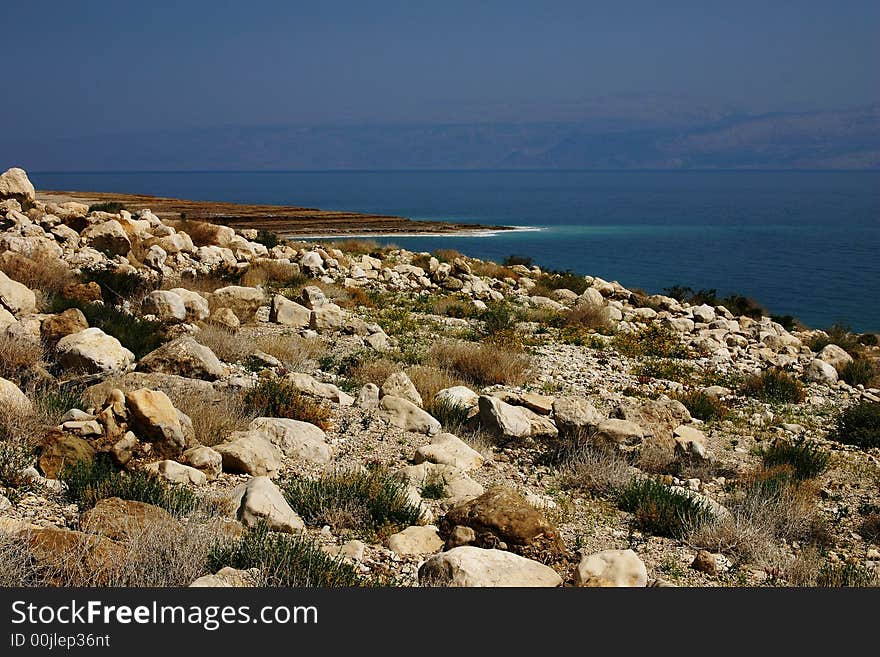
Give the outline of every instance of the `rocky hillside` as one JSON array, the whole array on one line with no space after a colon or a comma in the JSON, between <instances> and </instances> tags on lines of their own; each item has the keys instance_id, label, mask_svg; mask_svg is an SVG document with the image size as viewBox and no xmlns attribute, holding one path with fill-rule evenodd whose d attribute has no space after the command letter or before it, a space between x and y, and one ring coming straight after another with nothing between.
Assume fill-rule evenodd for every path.
<instances>
[{"instance_id":1,"label":"rocky hillside","mask_svg":"<svg viewBox=\"0 0 880 657\"><path fill-rule=\"evenodd\" d=\"M268 234L193 221L161 219L148 210L39 201L24 171L10 168L0 178L0 390L6 412L0 420L0 552L2 585L249 586L441 586L876 585L880 564L880 403L877 336L834 331L790 331L759 313L736 317L729 309L629 290L616 282L542 270L529 264L502 266L450 252L418 253L362 242L311 244L278 241Z\"/></svg>"}]
</instances>

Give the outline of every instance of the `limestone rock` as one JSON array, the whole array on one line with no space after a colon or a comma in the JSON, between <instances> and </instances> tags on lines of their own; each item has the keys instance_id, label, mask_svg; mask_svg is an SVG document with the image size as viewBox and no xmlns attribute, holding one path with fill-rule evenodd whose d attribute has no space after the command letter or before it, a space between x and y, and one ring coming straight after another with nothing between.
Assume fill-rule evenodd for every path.
<instances>
[{"instance_id":1,"label":"limestone rock","mask_svg":"<svg viewBox=\"0 0 880 657\"><path fill-rule=\"evenodd\" d=\"M117 219L110 220L89 226L80 234L80 238L88 245L110 257L127 254L131 249L131 241L126 231Z\"/></svg>"},{"instance_id":2,"label":"limestone rock","mask_svg":"<svg viewBox=\"0 0 880 657\"><path fill-rule=\"evenodd\" d=\"M48 479L57 479L59 474L64 467L80 462L91 463L97 452L90 442L82 438L61 433L52 433L44 440L38 462L41 471Z\"/></svg>"},{"instance_id":3,"label":"limestone rock","mask_svg":"<svg viewBox=\"0 0 880 657\"><path fill-rule=\"evenodd\" d=\"M421 586L472 587L559 587L562 583L562 579L554 570L543 564L506 551L468 546L461 546L431 557L419 569L419 582Z\"/></svg>"},{"instance_id":4,"label":"limestone rock","mask_svg":"<svg viewBox=\"0 0 880 657\"><path fill-rule=\"evenodd\" d=\"M88 322L82 311L77 308L70 308L60 313L46 317L41 324L41 335L43 340L50 345L56 345L59 340L66 336L89 328Z\"/></svg>"},{"instance_id":5,"label":"limestone rock","mask_svg":"<svg viewBox=\"0 0 880 657\"><path fill-rule=\"evenodd\" d=\"M695 427L684 425L679 425L673 432L676 453L683 456L693 458L704 459L708 459L708 446L707 439L704 433Z\"/></svg>"},{"instance_id":6,"label":"limestone rock","mask_svg":"<svg viewBox=\"0 0 880 657\"><path fill-rule=\"evenodd\" d=\"M440 433L433 437L430 444L419 447L416 451L414 461L418 464L426 461L438 464L455 466L464 471L476 470L482 466L484 459L480 454L454 435L449 433Z\"/></svg>"},{"instance_id":7,"label":"limestone rock","mask_svg":"<svg viewBox=\"0 0 880 657\"><path fill-rule=\"evenodd\" d=\"M226 369L211 349L198 343L191 336L183 336L159 347L142 358L137 366L140 371L173 374L185 377L211 381L224 377L226 373Z\"/></svg>"},{"instance_id":8,"label":"limestone rock","mask_svg":"<svg viewBox=\"0 0 880 657\"><path fill-rule=\"evenodd\" d=\"M297 328L309 328L311 319L311 310L281 295L275 295L273 299L271 319L277 323L287 326L291 326Z\"/></svg>"},{"instance_id":9,"label":"limestone rock","mask_svg":"<svg viewBox=\"0 0 880 657\"><path fill-rule=\"evenodd\" d=\"M59 364L66 369L77 370L82 370L88 373L106 373L122 371L128 368L135 360L134 354L123 346L116 338L108 335L98 328L88 328L61 338L57 344L56 351Z\"/></svg>"},{"instance_id":10,"label":"limestone rock","mask_svg":"<svg viewBox=\"0 0 880 657\"><path fill-rule=\"evenodd\" d=\"M441 425L439 421L410 401L394 396L388 395L381 398L378 407L380 416L384 418L394 425L405 430L433 435L441 432Z\"/></svg>"},{"instance_id":11,"label":"limestone rock","mask_svg":"<svg viewBox=\"0 0 880 657\"><path fill-rule=\"evenodd\" d=\"M559 431L564 434L573 435L579 432L592 430L606 418L585 398L568 396L557 398L552 404L554 420Z\"/></svg>"},{"instance_id":12,"label":"limestone rock","mask_svg":"<svg viewBox=\"0 0 880 657\"><path fill-rule=\"evenodd\" d=\"M262 476L256 476L235 488L231 495L232 507L236 509L236 516L244 526L252 528L264 522L269 530L290 533L304 529L305 525L302 520L286 502L282 493L269 478Z\"/></svg>"},{"instance_id":13,"label":"limestone rock","mask_svg":"<svg viewBox=\"0 0 880 657\"><path fill-rule=\"evenodd\" d=\"M201 486L207 484L207 476L201 471L197 469L177 462L172 460L165 460L145 465L144 470L161 477L170 482L180 484L187 484L197 486Z\"/></svg>"},{"instance_id":14,"label":"limestone rock","mask_svg":"<svg viewBox=\"0 0 880 657\"><path fill-rule=\"evenodd\" d=\"M0 200L13 199L21 204L22 208L26 209L32 205L35 199L35 188L28 178L26 172L20 168L15 167L7 169L3 174L0 174Z\"/></svg>"},{"instance_id":15,"label":"limestone rock","mask_svg":"<svg viewBox=\"0 0 880 657\"><path fill-rule=\"evenodd\" d=\"M607 550L585 556L581 560L575 572L574 578L576 586L603 587L645 587L647 583L647 569L643 562L633 550Z\"/></svg>"},{"instance_id":16,"label":"limestone rock","mask_svg":"<svg viewBox=\"0 0 880 657\"><path fill-rule=\"evenodd\" d=\"M204 473L209 480L214 479L222 473L222 455L218 452L210 447L204 446L198 446L186 450L182 455L182 461L186 464Z\"/></svg>"},{"instance_id":17,"label":"limestone rock","mask_svg":"<svg viewBox=\"0 0 880 657\"><path fill-rule=\"evenodd\" d=\"M400 555L423 555L437 552L444 546L444 541L440 537L436 527L431 525L411 526L389 537L387 541L388 548Z\"/></svg>"},{"instance_id":18,"label":"limestone rock","mask_svg":"<svg viewBox=\"0 0 880 657\"><path fill-rule=\"evenodd\" d=\"M839 372L847 365L853 361L853 358L842 348L835 344L828 344L818 353L817 358L833 366Z\"/></svg>"},{"instance_id":19,"label":"limestone rock","mask_svg":"<svg viewBox=\"0 0 880 657\"><path fill-rule=\"evenodd\" d=\"M127 393L125 399L131 428L141 438L152 443L160 455L174 456L181 453L186 444L186 437L180 412L174 407L169 397L163 392L143 388Z\"/></svg>"},{"instance_id":20,"label":"limestone rock","mask_svg":"<svg viewBox=\"0 0 880 657\"><path fill-rule=\"evenodd\" d=\"M823 360L817 358L812 360L805 370L804 377L809 381L830 385L837 383L839 376L838 372L833 365Z\"/></svg>"},{"instance_id":21,"label":"limestone rock","mask_svg":"<svg viewBox=\"0 0 880 657\"><path fill-rule=\"evenodd\" d=\"M388 395L405 399L420 407L424 406L422 398L418 391L406 373L402 372L394 372L384 382L381 387L381 395L384 396Z\"/></svg>"},{"instance_id":22,"label":"limestone rock","mask_svg":"<svg viewBox=\"0 0 880 657\"><path fill-rule=\"evenodd\" d=\"M13 315L18 316L30 314L35 312L36 304L36 296L28 287L10 278L0 270L0 304Z\"/></svg>"},{"instance_id":23,"label":"limestone rock","mask_svg":"<svg viewBox=\"0 0 880 657\"><path fill-rule=\"evenodd\" d=\"M472 408L478 406L479 395L465 386L454 386L452 387L443 389L437 392L434 398L435 403L446 404L453 407Z\"/></svg>"},{"instance_id":24,"label":"limestone rock","mask_svg":"<svg viewBox=\"0 0 880 657\"><path fill-rule=\"evenodd\" d=\"M484 395L479 398L479 411L481 424L490 431L508 439L523 438L531 435L531 421L522 408L510 405L493 396Z\"/></svg>"},{"instance_id":25,"label":"limestone rock","mask_svg":"<svg viewBox=\"0 0 880 657\"><path fill-rule=\"evenodd\" d=\"M166 525L173 529L180 523L163 508L142 502L111 497L99 500L94 507L83 513L80 520L81 529L86 532L102 535L110 539L123 542L134 539L160 525Z\"/></svg>"},{"instance_id":26,"label":"limestone rock","mask_svg":"<svg viewBox=\"0 0 880 657\"><path fill-rule=\"evenodd\" d=\"M7 414L9 411L26 412L32 410L33 406L31 400L12 382L4 378L0 377L0 405Z\"/></svg>"}]
</instances>

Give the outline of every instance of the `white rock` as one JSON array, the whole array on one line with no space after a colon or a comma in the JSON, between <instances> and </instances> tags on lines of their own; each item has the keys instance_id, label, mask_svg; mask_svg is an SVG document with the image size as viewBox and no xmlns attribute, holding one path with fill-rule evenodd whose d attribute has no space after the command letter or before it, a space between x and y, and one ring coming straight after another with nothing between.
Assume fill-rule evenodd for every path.
<instances>
[{"instance_id":1,"label":"white rock","mask_svg":"<svg viewBox=\"0 0 880 657\"><path fill-rule=\"evenodd\" d=\"M0 305L13 315L18 316L34 313L36 306L36 300L35 293L26 286L10 278L0 270Z\"/></svg>"},{"instance_id":2,"label":"white rock","mask_svg":"<svg viewBox=\"0 0 880 657\"><path fill-rule=\"evenodd\" d=\"M203 472L192 467L184 465L172 460L164 460L162 461L149 464L144 467L145 470L161 477L173 483L201 486L207 484L207 477Z\"/></svg>"},{"instance_id":3,"label":"white rock","mask_svg":"<svg viewBox=\"0 0 880 657\"><path fill-rule=\"evenodd\" d=\"M411 526L389 537L387 541L388 548L400 555L423 555L437 552L443 547L444 542L440 537L436 526L430 525L423 526Z\"/></svg>"},{"instance_id":4,"label":"white rock","mask_svg":"<svg viewBox=\"0 0 880 657\"><path fill-rule=\"evenodd\" d=\"M432 438L430 444L419 447L415 454L414 461L418 464L426 461L438 464L455 466L465 471L478 469L482 466L484 459L480 454L454 435L449 433L441 433Z\"/></svg>"},{"instance_id":5,"label":"white rock","mask_svg":"<svg viewBox=\"0 0 880 657\"><path fill-rule=\"evenodd\" d=\"M262 476L256 476L235 488L230 496L233 508L237 509L236 516L246 527L252 528L264 523L269 530L289 533L301 530L305 528L304 522L287 503L282 493L278 488L269 478Z\"/></svg>"},{"instance_id":6,"label":"white rock","mask_svg":"<svg viewBox=\"0 0 880 657\"><path fill-rule=\"evenodd\" d=\"M56 349L58 356L58 362L67 369L78 369L91 373L105 373L126 370L135 360L134 354L122 346L117 339L104 333L101 329L94 327L65 336L59 340Z\"/></svg>"},{"instance_id":7,"label":"white rock","mask_svg":"<svg viewBox=\"0 0 880 657\"><path fill-rule=\"evenodd\" d=\"M627 549L625 550L607 550L585 556L581 560L575 572L575 585L582 586L623 587L645 587L647 583L647 567L634 551Z\"/></svg>"},{"instance_id":8,"label":"white rock","mask_svg":"<svg viewBox=\"0 0 880 657\"><path fill-rule=\"evenodd\" d=\"M419 581L421 586L472 587L559 587L562 583L562 579L554 570L543 564L506 551L468 546L461 546L431 557L419 568Z\"/></svg>"},{"instance_id":9,"label":"white rock","mask_svg":"<svg viewBox=\"0 0 880 657\"><path fill-rule=\"evenodd\" d=\"M441 432L441 423L428 413L408 400L388 395L381 398L378 407L379 415L394 425L405 430L418 432L433 435Z\"/></svg>"}]
</instances>

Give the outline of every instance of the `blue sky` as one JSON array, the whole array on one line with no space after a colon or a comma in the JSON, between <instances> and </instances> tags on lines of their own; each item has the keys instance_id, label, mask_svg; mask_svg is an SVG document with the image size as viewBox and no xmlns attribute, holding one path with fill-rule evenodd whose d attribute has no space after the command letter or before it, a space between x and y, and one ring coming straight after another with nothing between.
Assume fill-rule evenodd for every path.
<instances>
[{"instance_id":1,"label":"blue sky","mask_svg":"<svg viewBox=\"0 0 880 657\"><path fill-rule=\"evenodd\" d=\"M69 136L223 124L376 123L570 119L586 100L622 93L683 97L699 102L762 111L849 107L880 99L877 63L880 59L880 2L838 1L702 2L455 2L341 2L198 1L106 2L102 1L50 2L31 0L4 6L5 101L0 106L0 121L18 136Z\"/></svg>"}]
</instances>

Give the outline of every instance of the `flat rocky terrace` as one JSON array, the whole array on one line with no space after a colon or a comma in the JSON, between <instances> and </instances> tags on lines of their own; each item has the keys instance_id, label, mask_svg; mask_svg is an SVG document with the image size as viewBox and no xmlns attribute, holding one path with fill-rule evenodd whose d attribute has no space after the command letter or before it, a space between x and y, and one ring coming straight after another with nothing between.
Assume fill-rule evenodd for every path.
<instances>
[{"instance_id":1,"label":"flat rocky terrace","mask_svg":"<svg viewBox=\"0 0 880 657\"><path fill-rule=\"evenodd\" d=\"M349 240L343 248L266 238L272 223L222 225L198 204L147 197L36 194L24 171L12 169L0 176L0 392L7 412L0 423L0 553L3 585L250 586L816 586L877 585L880 566L880 399L877 336L783 326L756 308L732 309L628 289L617 282L546 271L530 264L498 265L445 250L431 255ZM126 206L110 214L85 204L110 200Z\"/></svg>"}]
</instances>

